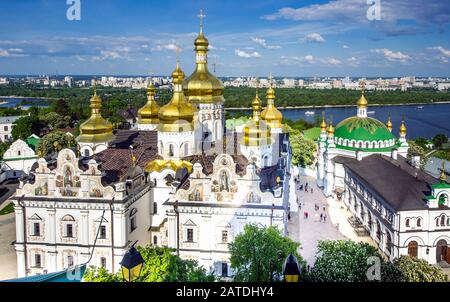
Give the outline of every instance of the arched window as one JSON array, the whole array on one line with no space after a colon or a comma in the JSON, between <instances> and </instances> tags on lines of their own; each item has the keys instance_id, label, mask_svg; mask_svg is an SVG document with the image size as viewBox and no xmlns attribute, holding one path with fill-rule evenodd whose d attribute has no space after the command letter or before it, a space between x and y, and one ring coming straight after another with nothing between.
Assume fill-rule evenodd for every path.
<instances>
[{"instance_id":1,"label":"arched window","mask_svg":"<svg viewBox=\"0 0 450 302\"><path fill-rule=\"evenodd\" d=\"M169 144L169 156L172 156L170 157L174 156L174 148L173 144Z\"/></svg>"},{"instance_id":2,"label":"arched window","mask_svg":"<svg viewBox=\"0 0 450 302\"><path fill-rule=\"evenodd\" d=\"M417 258L418 252L418 243L415 241L410 241L408 245L408 255L412 257Z\"/></svg>"},{"instance_id":3,"label":"arched window","mask_svg":"<svg viewBox=\"0 0 450 302\"><path fill-rule=\"evenodd\" d=\"M387 231L386 236L386 249L389 253L390 255L392 251L392 243L391 236Z\"/></svg>"},{"instance_id":4,"label":"arched window","mask_svg":"<svg viewBox=\"0 0 450 302\"><path fill-rule=\"evenodd\" d=\"M90 153L88 149L85 149L84 152L84 157L89 157L90 155Z\"/></svg>"},{"instance_id":5,"label":"arched window","mask_svg":"<svg viewBox=\"0 0 450 302\"><path fill-rule=\"evenodd\" d=\"M164 145L162 141L159 142L160 150L159 149L160 153L160 154L164 154Z\"/></svg>"},{"instance_id":6,"label":"arched window","mask_svg":"<svg viewBox=\"0 0 450 302\"><path fill-rule=\"evenodd\" d=\"M406 227L410 227L410 220L408 217L408 220L407 218L405 223Z\"/></svg>"},{"instance_id":7,"label":"arched window","mask_svg":"<svg viewBox=\"0 0 450 302\"><path fill-rule=\"evenodd\" d=\"M376 237L380 242L381 240L381 227L379 222L377 220L376 225Z\"/></svg>"},{"instance_id":8,"label":"arched window","mask_svg":"<svg viewBox=\"0 0 450 302\"><path fill-rule=\"evenodd\" d=\"M417 221L417 227L421 227L421 218L418 218Z\"/></svg>"},{"instance_id":9,"label":"arched window","mask_svg":"<svg viewBox=\"0 0 450 302\"><path fill-rule=\"evenodd\" d=\"M445 226L446 222L446 217L443 215L442 214L440 221L440 226Z\"/></svg>"},{"instance_id":10,"label":"arched window","mask_svg":"<svg viewBox=\"0 0 450 302\"><path fill-rule=\"evenodd\" d=\"M158 240L157 236L153 236L153 245L157 245L158 244Z\"/></svg>"},{"instance_id":11,"label":"arched window","mask_svg":"<svg viewBox=\"0 0 450 302\"><path fill-rule=\"evenodd\" d=\"M155 201L153 204L153 214L157 214L157 204Z\"/></svg>"}]
</instances>

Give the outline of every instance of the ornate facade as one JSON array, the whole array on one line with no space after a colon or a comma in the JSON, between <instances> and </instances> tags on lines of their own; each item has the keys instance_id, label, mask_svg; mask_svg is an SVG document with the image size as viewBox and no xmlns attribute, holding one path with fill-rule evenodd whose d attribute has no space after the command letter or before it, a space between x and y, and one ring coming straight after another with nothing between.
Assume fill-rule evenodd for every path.
<instances>
[{"instance_id":1,"label":"ornate facade","mask_svg":"<svg viewBox=\"0 0 450 302\"><path fill-rule=\"evenodd\" d=\"M223 276L233 275L229 263L228 245L247 223L254 223L262 226L275 225L285 233L289 206L290 158L289 135L281 130L282 115L274 106L275 91L271 88L268 92L269 104L265 115L261 116L261 102L258 95L253 102L253 115L242 131L226 133L224 125L223 99L223 84L207 70L208 41L201 30L195 42L196 58L196 70L186 81L179 62L172 74L173 90L172 100L160 108L155 103L156 89L150 84L147 90L147 103L139 111L136 130L120 130L113 133L112 125L100 115L101 100L95 91L91 101L92 117L81 126L77 150L66 149L39 159L12 199L15 203L17 235L15 246L17 252L19 277L46 272L52 272L83 263L104 267L111 271L118 271L120 260L131 244L166 246L177 249L181 257L197 260L207 269ZM94 243L97 236L98 240L94 249Z\"/></svg>"}]
</instances>

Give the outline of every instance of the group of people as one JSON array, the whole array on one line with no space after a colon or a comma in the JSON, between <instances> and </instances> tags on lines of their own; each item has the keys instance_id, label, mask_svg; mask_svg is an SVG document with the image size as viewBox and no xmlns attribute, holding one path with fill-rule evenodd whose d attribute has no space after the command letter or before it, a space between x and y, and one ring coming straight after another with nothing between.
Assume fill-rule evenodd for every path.
<instances>
[{"instance_id":1,"label":"group of people","mask_svg":"<svg viewBox=\"0 0 450 302\"><path fill-rule=\"evenodd\" d=\"M307 182L303 185L304 184L300 184L300 180L298 176L294 178L295 183L298 190L313 193L313 188ZM324 211L320 214L320 221L325 223L327 218L326 213L326 206L323 206L322 210ZM309 213L308 211L304 211L304 219L308 219L309 217ZM315 204L315 212L320 211L320 206L319 204ZM302 204L299 200L298 195L297 198L297 203L299 207L300 210L302 206ZM314 216L319 217L318 213ZM304 202L303 205L305 205Z\"/></svg>"}]
</instances>

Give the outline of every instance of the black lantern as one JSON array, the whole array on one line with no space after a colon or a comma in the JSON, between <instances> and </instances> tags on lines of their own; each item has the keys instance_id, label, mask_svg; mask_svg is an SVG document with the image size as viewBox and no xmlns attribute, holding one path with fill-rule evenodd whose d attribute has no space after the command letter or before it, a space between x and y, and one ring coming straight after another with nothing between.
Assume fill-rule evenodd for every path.
<instances>
[{"instance_id":1,"label":"black lantern","mask_svg":"<svg viewBox=\"0 0 450 302\"><path fill-rule=\"evenodd\" d=\"M287 257L283 266L283 272L284 278L286 282L298 282L300 278L300 267L297 259L291 252L288 257Z\"/></svg>"},{"instance_id":2,"label":"black lantern","mask_svg":"<svg viewBox=\"0 0 450 302\"><path fill-rule=\"evenodd\" d=\"M126 282L132 282L138 278L139 278L144 264L144 261L140 253L133 246L124 256L120 264L123 277Z\"/></svg>"}]
</instances>

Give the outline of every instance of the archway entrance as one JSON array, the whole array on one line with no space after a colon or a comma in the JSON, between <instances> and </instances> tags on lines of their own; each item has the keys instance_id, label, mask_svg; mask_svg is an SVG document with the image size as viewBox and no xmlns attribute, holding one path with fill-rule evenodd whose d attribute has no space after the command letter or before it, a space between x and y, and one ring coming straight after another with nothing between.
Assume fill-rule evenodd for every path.
<instances>
[{"instance_id":1,"label":"archway entrance","mask_svg":"<svg viewBox=\"0 0 450 302\"><path fill-rule=\"evenodd\" d=\"M439 263L443 261L450 263L450 251L448 247L448 245L446 241L442 239L443 240L439 240L436 246L436 262Z\"/></svg>"},{"instance_id":2,"label":"archway entrance","mask_svg":"<svg viewBox=\"0 0 450 302\"><path fill-rule=\"evenodd\" d=\"M415 241L411 241L408 245L408 255L412 257L417 258L418 254L418 243Z\"/></svg>"}]
</instances>

